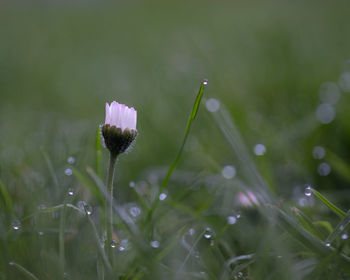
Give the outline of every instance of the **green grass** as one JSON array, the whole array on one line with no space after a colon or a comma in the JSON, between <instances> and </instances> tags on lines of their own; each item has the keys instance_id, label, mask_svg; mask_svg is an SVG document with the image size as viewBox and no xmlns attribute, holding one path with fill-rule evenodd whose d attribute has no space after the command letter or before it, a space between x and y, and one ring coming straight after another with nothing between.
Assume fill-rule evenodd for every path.
<instances>
[{"instance_id":1,"label":"green grass","mask_svg":"<svg viewBox=\"0 0 350 280\"><path fill-rule=\"evenodd\" d=\"M348 10L350 6L346 0L326 1L166 1L65 1L36 2L14 1L0 5L0 279L287 279L349 279L349 212L350 128L349 93L338 83L343 73L349 72L350 43ZM114 223L116 244L112 262L102 247L108 154L99 137L99 125L104 121L104 103L114 100L135 107L138 112L138 136L129 153L119 157L116 169ZM319 92L329 81L339 89L340 98L333 106L336 118L328 124L320 124L315 112L321 103ZM205 108L211 97L220 101L220 109L212 113ZM227 165L234 166L236 173L230 180L221 173ZM312 157L315 145L325 148L325 156L320 159ZM266 145L266 153L259 157L252 151L258 143ZM321 163L328 163L332 171L324 177L318 172ZM239 203L238 197L248 198L252 193L255 197L245 206ZM199 84L205 77L209 82L196 98ZM304 196L305 186L312 186L312 196Z\"/></svg>"}]
</instances>

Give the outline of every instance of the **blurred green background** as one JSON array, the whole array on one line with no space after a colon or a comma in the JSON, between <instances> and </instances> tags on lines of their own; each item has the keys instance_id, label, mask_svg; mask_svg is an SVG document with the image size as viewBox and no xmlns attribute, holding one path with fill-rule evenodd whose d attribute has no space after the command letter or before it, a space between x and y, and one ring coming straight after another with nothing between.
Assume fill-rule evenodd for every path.
<instances>
[{"instance_id":1,"label":"blurred green background","mask_svg":"<svg viewBox=\"0 0 350 280\"><path fill-rule=\"evenodd\" d=\"M305 185L309 183L330 196L343 208L349 205L350 121L350 67L347 61L350 57L350 5L347 0L325 1L212 1L206 0L182 1L2 1L0 7L0 178L13 197L17 218L22 217L42 203L53 205L60 202L59 198L52 195L53 186L42 150L49 156L58 179L68 185L77 186L76 181L64 173L67 167L67 158L72 156L76 159L75 166L81 170L88 166L95 168L95 143L96 129L104 120L104 104L114 100L134 107L138 112L138 138L130 154L121 156L117 169L119 199L128 201L133 196L126 187L130 181L146 180L149 170L160 168L165 170L172 162L181 143L188 117L201 81L204 77L209 81L199 113L178 169L219 175L224 165L235 165L239 178L241 168L204 104L210 98L218 99L231 113L249 151L276 198L297 201ZM258 142L266 146L266 153L258 158L252 151ZM327 155L320 160L313 153L314 146L323 146ZM107 154L105 150L103 156L107 161Z\"/></svg>"}]
</instances>

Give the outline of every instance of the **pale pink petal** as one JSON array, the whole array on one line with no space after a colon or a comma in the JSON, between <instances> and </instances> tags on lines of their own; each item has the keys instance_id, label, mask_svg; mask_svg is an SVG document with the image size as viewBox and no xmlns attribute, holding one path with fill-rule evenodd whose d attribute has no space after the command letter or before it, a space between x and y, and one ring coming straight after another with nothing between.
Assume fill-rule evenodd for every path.
<instances>
[{"instance_id":1,"label":"pale pink petal","mask_svg":"<svg viewBox=\"0 0 350 280\"><path fill-rule=\"evenodd\" d=\"M132 129L135 130L136 130L137 118L137 111L135 110L133 110L132 119Z\"/></svg>"},{"instance_id":2,"label":"pale pink petal","mask_svg":"<svg viewBox=\"0 0 350 280\"><path fill-rule=\"evenodd\" d=\"M108 103L106 101L106 104L105 108L106 106L105 119L105 124L110 124L110 108Z\"/></svg>"}]
</instances>

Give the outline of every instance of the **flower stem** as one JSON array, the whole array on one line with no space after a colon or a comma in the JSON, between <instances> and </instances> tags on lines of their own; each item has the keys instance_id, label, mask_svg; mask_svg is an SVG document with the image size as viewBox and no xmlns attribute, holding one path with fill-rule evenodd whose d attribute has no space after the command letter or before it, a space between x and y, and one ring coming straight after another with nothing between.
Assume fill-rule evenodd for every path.
<instances>
[{"instance_id":1,"label":"flower stem","mask_svg":"<svg viewBox=\"0 0 350 280\"><path fill-rule=\"evenodd\" d=\"M109 194L109 199L106 200L106 216L107 228L106 226L107 234L107 250L110 260L111 264L113 264L113 253L111 245L112 244L113 226L113 189L114 173L114 169L117 157L117 155L112 153L110 153L109 164L108 172L107 185L107 190Z\"/></svg>"}]
</instances>

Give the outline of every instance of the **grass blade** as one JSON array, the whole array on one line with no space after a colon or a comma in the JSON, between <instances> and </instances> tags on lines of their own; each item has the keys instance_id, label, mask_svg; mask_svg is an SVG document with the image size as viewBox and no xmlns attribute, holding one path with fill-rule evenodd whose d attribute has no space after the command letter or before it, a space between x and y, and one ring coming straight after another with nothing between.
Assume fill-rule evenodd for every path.
<instances>
[{"instance_id":1,"label":"grass blade","mask_svg":"<svg viewBox=\"0 0 350 280\"><path fill-rule=\"evenodd\" d=\"M9 211L8 212L12 213L14 212L13 207L13 202L10 194L0 179L0 201L2 201L5 209Z\"/></svg>"},{"instance_id":2,"label":"grass blade","mask_svg":"<svg viewBox=\"0 0 350 280\"><path fill-rule=\"evenodd\" d=\"M326 242L326 243L330 244L331 243L335 240L337 236L343 232L349 224L350 222L350 210L349 210L346 215L336 227L332 233L327 237Z\"/></svg>"},{"instance_id":3,"label":"grass blade","mask_svg":"<svg viewBox=\"0 0 350 280\"><path fill-rule=\"evenodd\" d=\"M97 172L96 172L99 177L102 178L102 168L101 164L102 160L102 150L101 133L101 128L102 127L98 126L96 136L96 168Z\"/></svg>"},{"instance_id":4,"label":"grass blade","mask_svg":"<svg viewBox=\"0 0 350 280\"><path fill-rule=\"evenodd\" d=\"M193 122L198 112L200 103L204 93L204 87L207 83L208 82L204 79L201 83L200 88L195 100L189 119L187 125L184 137L182 143L175 159L169 168L165 177L159 189L157 197L163 192L167 185L170 178L178 163L180 159L186 142ZM146 222L148 222L157 206L159 201L157 198L155 202L152 206L147 216Z\"/></svg>"},{"instance_id":5,"label":"grass blade","mask_svg":"<svg viewBox=\"0 0 350 280\"><path fill-rule=\"evenodd\" d=\"M204 80L201 84L200 88L194 103L187 125L185 135L177 155L174 161L168 170L168 171L164 179L160 189L160 193L165 189L170 178L174 170L180 159L186 142L193 122L198 112L199 107L204 91Z\"/></svg>"},{"instance_id":6,"label":"grass blade","mask_svg":"<svg viewBox=\"0 0 350 280\"><path fill-rule=\"evenodd\" d=\"M112 270L111 265L105 252L102 246L101 246L99 234L97 229L96 226L88 213L84 205L85 211L85 213L92 228L94 233L95 239L96 244L100 255L105 265L109 272L113 271ZM111 244L107 244L108 247Z\"/></svg>"},{"instance_id":7,"label":"grass blade","mask_svg":"<svg viewBox=\"0 0 350 280\"><path fill-rule=\"evenodd\" d=\"M249 151L246 146L242 138L240 133L235 124L231 116L223 104L221 104L220 108L217 112L213 112L212 115L220 130L227 142L231 148L234 154L237 158L242 168L243 173L248 183L253 187L254 187L254 191L258 192L263 200L266 200L260 202L271 202L269 188L263 179L255 164L250 155Z\"/></svg>"},{"instance_id":8,"label":"grass blade","mask_svg":"<svg viewBox=\"0 0 350 280\"><path fill-rule=\"evenodd\" d=\"M22 266L17 263L13 262L8 263L12 266L16 267L16 268L29 278L35 280L39 280L35 275Z\"/></svg>"},{"instance_id":9,"label":"grass blade","mask_svg":"<svg viewBox=\"0 0 350 280\"><path fill-rule=\"evenodd\" d=\"M55 186L56 186L57 189L59 189L59 185L57 177L55 172L50 158L48 154L44 149L45 148L41 148L41 151L47 164L49 171Z\"/></svg>"},{"instance_id":10,"label":"grass blade","mask_svg":"<svg viewBox=\"0 0 350 280\"><path fill-rule=\"evenodd\" d=\"M315 196L321 200L324 204L336 214L340 217L343 218L346 216L346 213L341 210L332 203L325 197L320 193L314 189L311 189Z\"/></svg>"}]
</instances>

